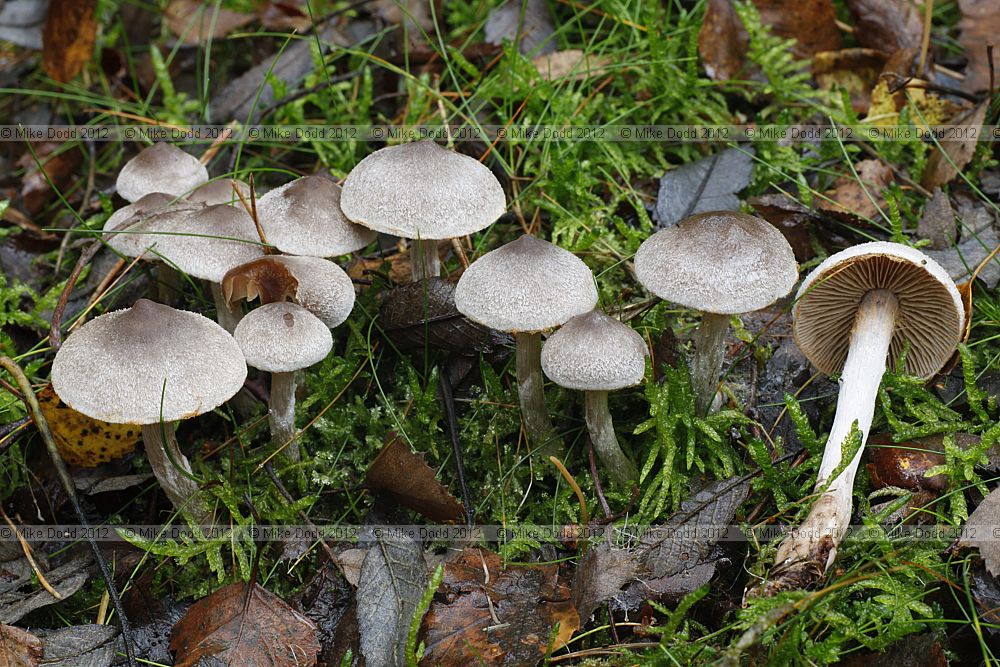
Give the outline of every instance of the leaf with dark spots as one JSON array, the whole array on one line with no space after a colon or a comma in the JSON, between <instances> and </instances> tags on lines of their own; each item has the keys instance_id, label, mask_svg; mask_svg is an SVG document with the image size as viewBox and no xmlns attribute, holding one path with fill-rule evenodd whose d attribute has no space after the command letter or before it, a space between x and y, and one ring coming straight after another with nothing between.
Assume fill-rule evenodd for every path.
<instances>
[{"instance_id":1,"label":"leaf with dark spots","mask_svg":"<svg viewBox=\"0 0 1000 667\"><path fill-rule=\"evenodd\" d=\"M958 24L961 31L959 40L965 49L968 62L962 87L966 91L975 93L988 90L990 83L990 58L987 46L991 44L995 47L992 51L994 78L1000 76L1000 22L1000 4L994 0L957 0L962 17ZM1000 82L995 80L994 85Z\"/></svg>"},{"instance_id":2,"label":"leaf with dark spots","mask_svg":"<svg viewBox=\"0 0 1000 667\"><path fill-rule=\"evenodd\" d=\"M689 216L701 212L727 210L735 211L739 209L740 202L736 194L749 184L753 167L753 149L749 146L741 149L731 148L694 162L683 165L667 173L661 178L657 200L656 212L660 229L672 226Z\"/></svg>"},{"instance_id":3,"label":"leaf with dark spots","mask_svg":"<svg viewBox=\"0 0 1000 667\"><path fill-rule=\"evenodd\" d=\"M580 626L580 618L573 604L568 587L558 580L558 565L521 566L504 569L498 554L468 546L459 556L445 565L443 582L423 620L421 631L426 650L420 665L447 667L468 665L470 656L476 656L477 664L494 665L530 665L539 662L550 651L560 649ZM553 629L557 623L559 628L552 641Z\"/></svg>"},{"instance_id":4,"label":"leaf with dark spots","mask_svg":"<svg viewBox=\"0 0 1000 667\"><path fill-rule=\"evenodd\" d=\"M23 629L7 625L0 625L0 664L4 667L35 667L39 665L44 653L42 643L37 637Z\"/></svg>"},{"instance_id":5,"label":"leaf with dark spots","mask_svg":"<svg viewBox=\"0 0 1000 667\"><path fill-rule=\"evenodd\" d=\"M61 83L66 83L73 79L91 59L96 38L97 24L95 17L96 0L50 0L48 13L43 32L43 64L50 77Z\"/></svg>"},{"instance_id":6,"label":"leaf with dark spots","mask_svg":"<svg viewBox=\"0 0 1000 667\"><path fill-rule=\"evenodd\" d=\"M253 301L259 298L261 304L294 300L298 289L298 281L292 274L286 265L272 258L264 257L234 267L225 274L222 284L224 296L229 305L235 305L239 300Z\"/></svg>"},{"instance_id":7,"label":"leaf with dark spots","mask_svg":"<svg viewBox=\"0 0 1000 667\"><path fill-rule=\"evenodd\" d=\"M426 463L423 453L413 453L406 442L395 433L390 433L384 446L369 468L366 477L368 488L388 494L401 505L417 512L433 521L457 521L463 516L464 510L462 506L436 478L434 470Z\"/></svg>"},{"instance_id":8,"label":"leaf with dark spots","mask_svg":"<svg viewBox=\"0 0 1000 667\"><path fill-rule=\"evenodd\" d=\"M115 661L115 640L119 634L118 627L107 625L81 625L51 630L36 631L37 636L42 640L44 648L44 658L41 664L44 667L109 667Z\"/></svg>"},{"instance_id":9,"label":"leaf with dark spots","mask_svg":"<svg viewBox=\"0 0 1000 667\"><path fill-rule=\"evenodd\" d=\"M225 664L246 667L310 667L316 664L319 647L315 625L276 596L257 584L236 583L226 586L194 604L174 628L170 647L177 655L176 667L191 667L211 658L220 660Z\"/></svg>"},{"instance_id":10,"label":"leaf with dark spots","mask_svg":"<svg viewBox=\"0 0 1000 667\"><path fill-rule=\"evenodd\" d=\"M454 302L454 285L440 278L432 278L427 281L412 283L391 289L380 308L380 318L383 329L392 341L403 350L423 350L425 346L468 356L475 356L480 353L491 354L513 344L510 336L473 322L458 312Z\"/></svg>"},{"instance_id":11,"label":"leaf with dark spots","mask_svg":"<svg viewBox=\"0 0 1000 667\"><path fill-rule=\"evenodd\" d=\"M140 426L123 424L113 424L93 419L74 410L64 403L55 393L50 384L37 394L37 399L51 430L58 450L62 458L71 465L86 467L93 467L124 456L134 450L141 437Z\"/></svg>"},{"instance_id":12,"label":"leaf with dark spots","mask_svg":"<svg viewBox=\"0 0 1000 667\"><path fill-rule=\"evenodd\" d=\"M922 36L922 21L915 6L905 0L846 0L846 4L855 21L855 37L861 46L879 50L891 54L904 50L919 50Z\"/></svg>"},{"instance_id":13,"label":"leaf with dark spots","mask_svg":"<svg viewBox=\"0 0 1000 667\"><path fill-rule=\"evenodd\" d=\"M411 623L428 581L426 564L421 546L409 537L376 533L374 542L362 564L356 599L356 609L360 648L367 664L388 667L403 667L406 663L406 644Z\"/></svg>"}]
</instances>

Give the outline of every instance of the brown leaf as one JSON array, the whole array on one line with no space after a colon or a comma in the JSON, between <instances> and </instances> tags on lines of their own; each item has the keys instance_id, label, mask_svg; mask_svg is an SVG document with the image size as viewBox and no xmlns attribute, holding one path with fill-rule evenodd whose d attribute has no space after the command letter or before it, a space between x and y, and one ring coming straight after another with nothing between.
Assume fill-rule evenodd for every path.
<instances>
[{"instance_id":1,"label":"brown leaf","mask_svg":"<svg viewBox=\"0 0 1000 667\"><path fill-rule=\"evenodd\" d=\"M286 265L272 258L263 257L235 267L227 272L222 283L224 296L228 304L234 305L241 300L252 301L260 297L261 304L294 300L298 289L298 282Z\"/></svg>"},{"instance_id":2,"label":"brown leaf","mask_svg":"<svg viewBox=\"0 0 1000 667\"><path fill-rule=\"evenodd\" d=\"M836 25L836 14L831 0L754 0L754 4L760 13L762 22L770 27L772 33L782 38L797 40L791 50L796 58L805 59L823 51L834 51L841 47L840 33Z\"/></svg>"},{"instance_id":3,"label":"brown leaf","mask_svg":"<svg viewBox=\"0 0 1000 667\"><path fill-rule=\"evenodd\" d=\"M848 92L853 110L860 115L867 115L871 101L871 92L878 82L878 77L886 62L886 53L877 50L865 48L850 48L837 51L826 51L815 54L812 69L813 76L820 89L826 90L841 89Z\"/></svg>"},{"instance_id":4,"label":"brown leaf","mask_svg":"<svg viewBox=\"0 0 1000 667\"><path fill-rule=\"evenodd\" d=\"M578 49L570 49L538 56L532 62L543 79L549 81L557 81L569 77L575 80L583 80L587 78L599 76L607 72L610 64L614 61L611 57L595 55L591 56Z\"/></svg>"},{"instance_id":5,"label":"brown leaf","mask_svg":"<svg viewBox=\"0 0 1000 667\"><path fill-rule=\"evenodd\" d=\"M36 214L52 202L53 196L53 185L61 191L65 190L77 176L76 169L81 160L80 152L70 146L54 142L45 142L34 146L35 155L28 151L18 160L18 165L26 169L22 180L21 193L24 210L30 215Z\"/></svg>"},{"instance_id":6,"label":"brown leaf","mask_svg":"<svg viewBox=\"0 0 1000 667\"><path fill-rule=\"evenodd\" d=\"M964 139L939 142L942 150L935 150L928 159L926 167L921 180L921 185L926 189L931 190L952 181L967 164L971 161L976 149L980 132L977 131L973 136ZM950 123L954 125L973 126L979 128L983 125L990 100L985 100L976 106L958 115Z\"/></svg>"},{"instance_id":7,"label":"brown leaf","mask_svg":"<svg viewBox=\"0 0 1000 667\"><path fill-rule=\"evenodd\" d=\"M560 649L580 626L580 618L571 601L568 587L558 580L558 565L544 565L504 569L498 554L468 546L458 558L445 565L443 583L423 620L421 631L426 651L420 664L444 667L469 665L469 656L476 656L477 664L496 665L533 665L548 653L552 629L558 622L559 628L552 644L553 649Z\"/></svg>"},{"instance_id":8,"label":"brown leaf","mask_svg":"<svg viewBox=\"0 0 1000 667\"><path fill-rule=\"evenodd\" d=\"M985 498L970 516L964 527L963 536L959 541L960 546L978 548L987 570L994 576L1000 575L1000 540L994 539L994 528L1000 525L1000 488L996 488Z\"/></svg>"},{"instance_id":9,"label":"brown leaf","mask_svg":"<svg viewBox=\"0 0 1000 667\"><path fill-rule=\"evenodd\" d=\"M140 440L141 432L139 426L123 424L113 424L93 419L74 410L60 400L50 384L37 394L37 400L53 434L56 445L63 459L72 466L93 467L124 456L134 450Z\"/></svg>"},{"instance_id":10,"label":"brown leaf","mask_svg":"<svg viewBox=\"0 0 1000 667\"><path fill-rule=\"evenodd\" d=\"M164 12L164 21L171 32L181 38L184 44L193 46L205 43L211 38L216 39L224 38L237 29L251 23L254 19L253 15L220 8L213 4L209 4L196 0L170 0Z\"/></svg>"},{"instance_id":11,"label":"brown leaf","mask_svg":"<svg viewBox=\"0 0 1000 667\"><path fill-rule=\"evenodd\" d=\"M423 453L413 453L407 443L395 433L390 433L384 446L368 470L366 477L367 484L370 488L387 493L401 505L417 512L433 521L457 521L462 517L464 510L462 506L436 478L434 470L425 462Z\"/></svg>"},{"instance_id":12,"label":"brown leaf","mask_svg":"<svg viewBox=\"0 0 1000 667\"><path fill-rule=\"evenodd\" d=\"M176 667L192 667L204 658L216 658L225 664L246 667L310 667L316 664L319 647L315 625L307 618L294 610L282 600L259 585L254 583L247 600L248 587L247 583L235 583L223 588L194 604L174 627L169 647L177 656Z\"/></svg>"},{"instance_id":13,"label":"brown leaf","mask_svg":"<svg viewBox=\"0 0 1000 667\"><path fill-rule=\"evenodd\" d=\"M957 0L962 17L958 24L961 29L960 41L965 48L968 61L962 88L970 92L978 92L987 90L990 82L990 65L986 46L993 43L993 62L995 77L1000 77L1000 4L994 0Z\"/></svg>"},{"instance_id":14,"label":"brown leaf","mask_svg":"<svg viewBox=\"0 0 1000 667\"><path fill-rule=\"evenodd\" d=\"M846 215L861 218L872 218L878 215L879 208L884 207L886 203L883 191L893 180L892 169L879 160L871 159L861 161L855 164L856 177L852 175L839 177L834 183L834 188L824 194L832 201L822 201L816 206L821 210L834 214Z\"/></svg>"},{"instance_id":15,"label":"brown leaf","mask_svg":"<svg viewBox=\"0 0 1000 667\"><path fill-rule=\"evenodd\" d=\"M301 32L312 27L312 20L305 6L292 2L267 2L257 9L263 27L270 31L282 31L297 30Z\"/></svg>"},{"instance_id":16,"label":"brown leaf","mask_svg":"<svg viewBox=\"0 0 1000 667\"><path fill-rule=\"evenodd\" d=\"M51 0L43 33L43 64L47 72L54 80L64 83L73 79L91 59L96 37L97 23L95 19L96 0Z\"/></svg>"},{"instance_id":17,"label":"brown leaf","mask_svg":"<svg viewBox=\"0 0 1000 667\"><path fill-rule=\"evenodd\" d=\"M855 20L855 38L861 46L893 54L901 50L919 51L922 37L922 20L915 6L906 0L846 0L846 4Z\"/></svg>"},{"instance_id":18,"label":"brown leaf","mask_svg":"<svg viewBox=\"0 0 1000 667\"><path fill-rule=\"evenodd\" d=\"M867 468L875 488L896 487L913 491L927 491L942 492L948 487L948 479L946 475L924 476L930 468L945 464L945 458L939 447L935 448L930 445L917 442L901 443L894 446L887 446L892 442L890 437L883 436L871 439L869 447L869 461Z\"/></svg>"},{"instance_id":19,"label":"brown leaf","mask_svg":"<svg viewBox=\"0 0 1000 667\"><path fill-rule=\"evenodd\" d=\"M758 79L762 76L759 69L752 65L748 68L746 56L748 45L748 35L733 6L731 0L708 0L698 38L699 54L708 77L720 81L742 78L747 79Z\"/></svg>"},{"instance_id":20,"label":"brown leaf","mask_svg":"<svg viewBox=\"0 0 1000 667\"><path fill-rule=\"evenodd\" d=\"M34 667L40 663L44 653L42 642L34 635L20 628L7 625L0 625L0 664L4 667Z\"/></svg>"}]
</instances>

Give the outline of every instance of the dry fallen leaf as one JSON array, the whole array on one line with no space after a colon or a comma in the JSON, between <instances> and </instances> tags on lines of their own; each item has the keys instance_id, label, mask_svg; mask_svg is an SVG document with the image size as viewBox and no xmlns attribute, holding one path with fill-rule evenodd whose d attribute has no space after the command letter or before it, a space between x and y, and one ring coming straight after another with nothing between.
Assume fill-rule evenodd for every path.
<instances>
[{"instance_id":1,"label":"dry fallen leaf","mask_svg":"<svg viewBox=\"0 0 1000 667\"><path fill-rule=\"evenodd\" d=\"M551 81L557 81L569 77L576 80L580 80L601 75L607 72L613 60L610 56L591 56L578 49L569 49L535 57L532 62L544 80Z\"/></svg>"},{"instance_id":2,"label":"dry fallen leaf","mask_svg":"<svg viewBox=\"0 0 1000 667\"><path fill-rule=\"evenodd\" d=\"M706 9L699 32L698 44L700 56L707 75L711 79L721 81L736 79L758 79L762 77L760 70L754 65L747 62L748 35L733 6L731 0L708 0Z\"/></svg>"},{"instance_id":3,"label":"dry fallen leaf","mask_svg":"<svg viewBox=\"0 0 1000 667\"><path fill-rule=\"evenodd\" d=\"M372 463L366 475L367 484L370 488L389 494L401 505L417 512L433 521L457 521L464 515L463 507L436 478L434 470L425 462L423 453L413 453L408 444L394 433L389 433L386 444Z\"/></svg>"},{"instance_id":4,"label":"dry fallen leaf","mask_svg":"<svg viewBox=\"0 0 1000 667\"><path fill-rule=\"evenodd\" d=\"M174 627L169 647L177 656L176 667L190 667L201 664L203 659L215 658L225 664L243 667L311 667L316 664L319 647L315 625L307 618L293 609L282 600L259 585L254 583L247 599L248 583L237 583L226 586L194 604Z\"/></svg>"},{"instance_id":5,"label":"dry fallen leaf","mask_svg":"<svg viewBox=\"0 0 1000 667\"><path fill-rule=\"evenodd\" d=\"M841 47L840 33L836 25L836 13L831 0L754 0L754 5L758 10L763 24L770 26L772 33L782 38L797 40L791 51L796 58L805 59L824 51L834 51Z\"/></svg>"},{"instance_id":6,"label":"dry fallen leaf","mask_svg":"<svg viewBox=\"0 0 1000 667\"><path fill-rule=\"evenodd\" d=\"M43 31L43 65L50 76L55 80L62 83L72 80L91 59L96 37L97 23L95 19L96 0L51 0L47 18Z\"/></svg>"},{"instance_id":7,"label":"dry fallen leaf","mask_svg":"<svg viewBox=\"0 0 1000 667\"><path fill-rule=\"evenodd\" d=\"M209 38L216 39L224 38L237 29L254 21L254 15L224 9L213 3L204 3L199 0L171 0L164 11L164 21L171 32L181 38L185 45L198 45L207 42Z\"/></svg>"},{"instance_id":8,"label":"dry fallen leaf","mask_svg":"<svg viewBox=\"0 0 1000 667\"><path fill-rule=\"evenodd\" d=\"M134 450L140 439L141 433L139 426L122 424L113 424L93 419L74 410L60 400L49 384L36 397L49 425L62 458L71 465L85 467L94 467L125 455Z\"/></svg>"},{"instance_id":9,"label":"dry fallen leaf","mask_svg":"<svg viewBox=\"0 0 1000 667\"><path fill-rule=\"evenodd\" d=\"M504 569L498 554L468 546L458 557L445 565L443 582L423 620L421 632L426 648L421 664L445 667L469 665L470 656L476 656L479 665L530 665L539 661L549 652L553 626L560 626L550 647L555 651L564 646L580 626L580 618L571 600L569 588L558 580L558 565L521 566Z\"/></svg>"},{"instance_id":10,"label":"dry fallen leaf","mask_svg":"<svg viewBox=\"0 0 1000 667\"><path fill-rule=\"evenodd\" d=\"M25 172L22 178L21 190L22 204L26 212L30 215L38 214L54 198L53 185L62 192L78 177L77 168L81 161L81 153L69 145L55 142L44 142L34 146L34 155L27 150L18 161L18 166L23 167Z\"/></svg>"},{"instance_id":11,"label":"dry fallen leaf","mask_svg":"<svg viewBox=\"0 0 1000 667\"><path fill-rule=\"evenodd\" d=\"M656 206L656 221L659 228L669 227L696 213L726 210L734 211L739 210L740 201L736 193L749 185L753 170L753 148L748 146L739 148L729 148L704 158L684 164L665 173L660 180Z\"/></svg>"},{"instance_id":12,"label":"dry fallen leaf","mask_svg":"<svg viewBox=\"0 0 1000 667\"><path fill-rule=\"evenodd\" d=\"M860 46L879 50L891 55L903 50L917 51L920 47L922 36L922 20L914 4L906 0L846 0L846 4L855 20L854 35Z\"/></svg>"},{"instance_id":13,"label":"dry fallen leaf","mask_svg":"<svg viewBox=\"0 0 1000 667\"><path fill-rule=\"evenodd\" d=\"M886 62L886 54L875 49L863 48L849 48L836 51L824 51L814 55L812 67L813 76L820 89L827 90L840 89L848 92L853 110L860 115L867 115L871 101L871 92L878 82L878 77Z\"/></svg>"},{"instance_id":14,"label":"dry fallen leaf","mask_svg":"<svg viewBox=\"0 0 1000 667\"><path fill-rule=\"evenodd\" d=\"M886 202L883 191L893 180L892 169L879 160L871 159L861 161L855 164L856 177L852 175L839 177L834 183L833 189L824 193L831 201L823 200L816 206L821 210L834 214L846 215L861 218L873 218L878 215L879 209L885 206Z\"/></svg>"},{"instance_id":15,"label":"dry fallen leaf","mask_svg":"<svg viewBox=\"0 0 1000 667\"><path fill-rule=\"evenodd\" d=\"M935 150L928 159L921 181L922 187L931 190L952 181L971 160L977 147L981 126L983 125L990 100L985 100L976 106L960 114L950 121L952 125L969 127L974 126L978 131L964 139L939 142L941 150Z\"/></svg>"},{"instance_id":16,"label":"dry fallen leaf","mask_svg":"<svg viewBox=\"0 0 1000 667\"><path fill-rule=\"evenodd\" d=\"M990 65L986 46L993 43L993 65L995 78L1000 78L1000 4L995 0L957 0L962 17L958 24L961 29L960 41L965 48L968 61L965 79L962 84L963 89L970 92L978 92L987 90L990 82Z\"/></svg>"},{"instance_id":17,"label":"dry fallen leaf","mask_svg":"<svg viewBox=\"0 0 1000 667\"><path fill-rule=\"evenodd\" d=\"M918 236L931 240L931 250L943 250L950 247L955 242L957 229L956 225L955 214L948 197L940 188L935 188L931 197L927 202L917 228Z\"/></svg>"},{"instance_id":18,"label":"dry fallen leaf","mask_svg":"<svg viewBox=\"0 0 1000 667\"><path fill-rule=\"evenodd\" d=\"M513 41L520 35L519 49L522 54L541 55L554 52L557 48L553 36L555 30L547 1L543 0L507 0L504 4L491 11L484 27L485 43L500 47L505 39Z\"/></svg>"},{"instance_id":19,"label":"dry fallen leaf","mask_svg":"<svg viewBox=\"0 0 1000 667\"><path fill-rule=\"evenodd\" d=\"M0 664L4 667L35 667L39 665L44 653L42 642L34 635L20 628L7 625L0 625Z\"/></svg>"},{"instance_id":20,"label":"dry fallen leaf","mask_svg":"<svg viewBox=\"0 0 1000 667\"><path fill-rule=\"evenodd\" d=\"M970 516L963 528L963 536L959 541L959 546L978 548L987 570L994 576L1000 576L1000 540L993 538L993 531L1000 523L1000 488L996 488L984 499Z\"/></svg>"}]
</instances>

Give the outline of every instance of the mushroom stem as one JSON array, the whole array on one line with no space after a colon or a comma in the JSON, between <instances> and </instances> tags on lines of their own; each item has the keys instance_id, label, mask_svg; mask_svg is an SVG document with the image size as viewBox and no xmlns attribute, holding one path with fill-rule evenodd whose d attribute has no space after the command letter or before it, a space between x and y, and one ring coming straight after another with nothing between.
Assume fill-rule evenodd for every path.
<instances>
[{"instance_id":1,"label":"mushroom stem","mask_svg":"<svg viewBox=\"0 0 1000 667\"><path fill-rule=\"evenodd\" d=\"M837 547L845 532L851 516L853 484L873 418L878 389L886 367L886 361L894 329L898 305L895 295L888 290L878 289L867 293L856 313L847 356L840 380L837 410L825 448L816 485L816 489L826 488L814 503L810 512L797 532L785 540L778 548L775 572L762 589L765 596L785 590L804 587L823 575L835 559ZM851 461L827 487L827 483L842 462L843 447L856 425L862 444Z\"/></svg>"},{"instance_id":2,"label":"mushroom stem","mask_svg":"<svg viewBox=\"0 0 1000 667\"><path fill-rule=\"evenodd\" d=\"M242 318L242 313L231 309L224 295L221 284L210 281L210 289L216 309L217 317L217 322L230 333L234 331L237 325Z\"/></svg>"},{"instance_id":3,"label":"mushroom stem","mask_svg":"<svg viewBox=\"0 0 1000 667\"><path fill-rule=\"evenodd\" d=\"M534 447L546 446L541 452L558 452L562 447L561 439L555 435L553 426L545 408L544 385L540 359L541 349L541 334L518 332L516 336L516 363L519 399L522 418L529 441Z\"/></svg>"},{"instance_id":4,"label":"mushroom stem","mask_svg":"<svg viewBox=\"0 0 1000 667\"><path fill-rule=\"evenodd\" d=\"M586 422L594 449L614 480L628 488L636 484L638 479L638 469L622 450L616 437L611 414L608 408L608 392L600 390L586 391Z\"/></svg>"},{"instance_id":5,"label":"mushroom stem","mask_svg":"<svg viewBox=\"0 0 1000 667\"><path fill-rule=\"evenodd\" d=\"M159 302L168 305L174 306L180 301L179 297L182 291L183 281L181 274L177 269L164 263L161 263L155 268L154 273L157 283L157 298Z\"/></svg>"},{"instance_id":6,"label":"mushroom stem","mask_svg":"<svg viewBox=\"0 0 1000 667\"><path fill-rule=\"evenodd\" d=\"M200 496L200 490L197 483L178 469L179 468L191 475L192 471L189 461L180 450L177 443L175 433L176 422L143 424L141 430L145 449L153 472L167 496L175 508L190 515L200 522L204 522L208 517L208 512Z\"/></svg>"},{"instance_id":7,"label":"mushroom stem","mask_svg":"<svg viewBox=\"0 0 1000 667\"><path fill-rule=\"evenodd\" d=\"M296 436L295 419L295 396L296 384L295 371L289 372L275 372L271 374L271 384L270 403L268 416L272 437L272 442L276 448L285 446L284 452L287 457L293 461L300 461L300 453Z\"/></svg>"},{"instance_id":8,"label":"mushroom stem","mask_svg":"<svg viewBox=\"0 0 1000 667\"><path fill-rule=\"evenodd\" d=\"M716 393L725 353L724 344L730 321L730 315L703 312L702 321L694 336L695 354L692 362L691 382L696 401L696 409L699 416L708 413Z\"/></svg>"},{"instance_id":9,"label":"mushroom stem","mask_svg":"<svg viewBox=\"0 0 1000 667\"><path fill-rule=\"evenodd\" d=\"M439 277L441 272L441 267L436 240L413 239L411 243L410 254L412 280L416 282L426 278Z\"/></svg>"}]
</instances>

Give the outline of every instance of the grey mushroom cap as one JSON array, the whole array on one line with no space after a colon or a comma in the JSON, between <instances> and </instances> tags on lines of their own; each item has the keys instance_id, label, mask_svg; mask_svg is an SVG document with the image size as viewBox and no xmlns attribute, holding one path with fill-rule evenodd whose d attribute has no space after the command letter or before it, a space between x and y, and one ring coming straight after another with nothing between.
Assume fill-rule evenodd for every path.
<instances>
[{"instance_id":1,"label":"grey mushroom cap","mask_svg":"<svg viewBox=\"0 0 1000 667\"><path fill-rule=\"evenodd\" d=\"M927 379L938 372L951 357L962 336L965 314L961 297L946 270L926 255L910 247L888 242L872 242L858 245L830 256L807 277L798 291L793 312L793 335L798 346L814 366L825 374L840 373L847 356L856 312L865 294L876 289L886 289L896 296L898 304L894 331L889 350L889 363L894 364L908 343L904 370L913 375Z\"/></svg>"},{"instance_id":2,"label":"grey mushroom cap","mask_svg":"<svg viewBox=\"0 0 1000 667\"><path fill-rule=\"evenodd\" d=\"M233 184L234 180L229 178L221 178L210 181L199 187L187 196L188 201L209 205L228 204L242 207L242 203L234 191ZM243 181L235 180L236 186L249 203L250 197L250 186Z\"/></svg>"},{"instance_id":3,"label":"grey mushroom cap","mask_svg":"<svg viewBox=\"0 0 1000 667\"><path fill-rule=\"evenodd\" d=\"M234 395L243 385L248 371L243 355L232 336L215 322L199 314L178 310L140 298L131 308L108 313L95 318L69 335L55 356L51 377L54 390L67 405L92 418L118 424L149 424L186 419L213 409Z\"/></svg>"},{"instance_id":4,"label":"grey mushroom cap","mask_svg":"<svg viewBox=\"0 0 1000 667\"><path fill-rule=\"evenodd\" d=\"M373 230L410 239L440 240L472 234L490 225L504 213L506 203L502 186L490 170L474 158L446 149L431 141L422 141L384 148L372 153L355 166L345 180L341 205L348 218Z\"/></svg>"},{"instance_id":5,"label":"grey mushroom cap","mask_svg":"<svg viewBox=\"0 0 1000 667\"><path fill-rule=\"evenodd\" d=\"M655 233L641 244L634 258L635 272L640 283L652 293L666 300L704 312L720 314L736 314L758 310L767 306L789 293L798 278L797 266L792 249L782 234L767 221L744 213L720 211L696 214L685 219L677 225Z\"/></svg>"},{"instance_id":6,"label":"grey mushroom cap","mask_svg":"<svg viewBox=\"0 0 1000 667\"><path fill-rule=\"evenodd\" d=\"M598 297L592 273L583 261L571 253L548 242L524 234L518 239L485 254L470 265L462 275L455 289L455 305L460 312L475 322L505 332L538 332L561 325L574 316L593 310Z\"/></svg>"},{"instance_id":7,"label":"grey mushroom cap","mask_svg":"<svg viewBox=\"0 0 1000 667\"><path fill-rule=\"evenodd\" d=\"M140 221L170 210L175 211L196 209L202 207L165 193L155 192L146 195L114 212L107 220L102 229L107 232L126 227Z\"/></svg>"},{"instance_id":8,"label":"grey mushroom cap","mask_svg":"<svg viewBox=\"0 0 1000 667\"><path fill-rule=\"evenodd\" d=\"M271 191L260 198L257 203L258 218L268 242L284 253L302 256L329 257L346 254L365 247L375 240L376 233L350 221L341 210L341 187L329 179L319 176L307 176L295 180Z\"/></svg>"},{"instance_id":9,"label":"grey mushroom cap","mask_svg":"<svg viewBox=\"0 0 1000 667\"><path fill-rule=\"evenodd\" d=\"M355 292L353 284L346 272L333 262L325 259L313 257L273 256L269 258L286 266L298 283L295 301L316 316L328 327L332 329L343 323L352 312L355 301Z\"/></svg>"},{"instance_id":10,"label":"grey mushroom cap","mask_svg":"<svg viewBox=\"0 0 1000 667\"><path fill-rule=\"evenodd\" d=\"M176 196L184 195L208 181L207 169L194 157L169 143L159 142L145 149L126 163L119 173L117 180L117 190L120 196L133 203L148 193L160 192Z\"/></svg>"},{"instance_id":11,"label":"grey mushroom cap","mask_svg":"<svg viewBox=\"0 0 1000 667\"><path fill-rule=\"evenodd\" d=\"M308 367L324 359L332 348L333 341L330 329L319 319L305 308L289 302L275 302L258 307L242 318L233 335L242 350L248 365L258 369L274 373L290 372Z\"/></svg>"},{"instance_id":12,"label":"grey mushroom cap","mask_svg":"<svg viewBox=\"0 0 1000 667\"><path fill-rule=\"evenodd\" d=\"M546 376L562 387L586 391L610 391L638 384L643 380L645 372L645 361L648 351L642 337L630 327L611 317L597 311L591 311L571 319L545 341L541 354L541 364Z\"/></svg>"},{"instance_id":13,"label":"grey mushroom cap","mask_svg":"<svg viewBox=\"0 0 1000 667\"><path fill-rule=\"evenodd\" d=\"M125 233L112 235L107 242L113 249L128 257L138 257L151 248L145 256L149 259L160 257L181 271L194 277L220 283L229 269L262 256L263 252L252 221L245 211L228 205L217 205L195 209L169 210L134 225Z\"/></svg>"}]
</instances>

